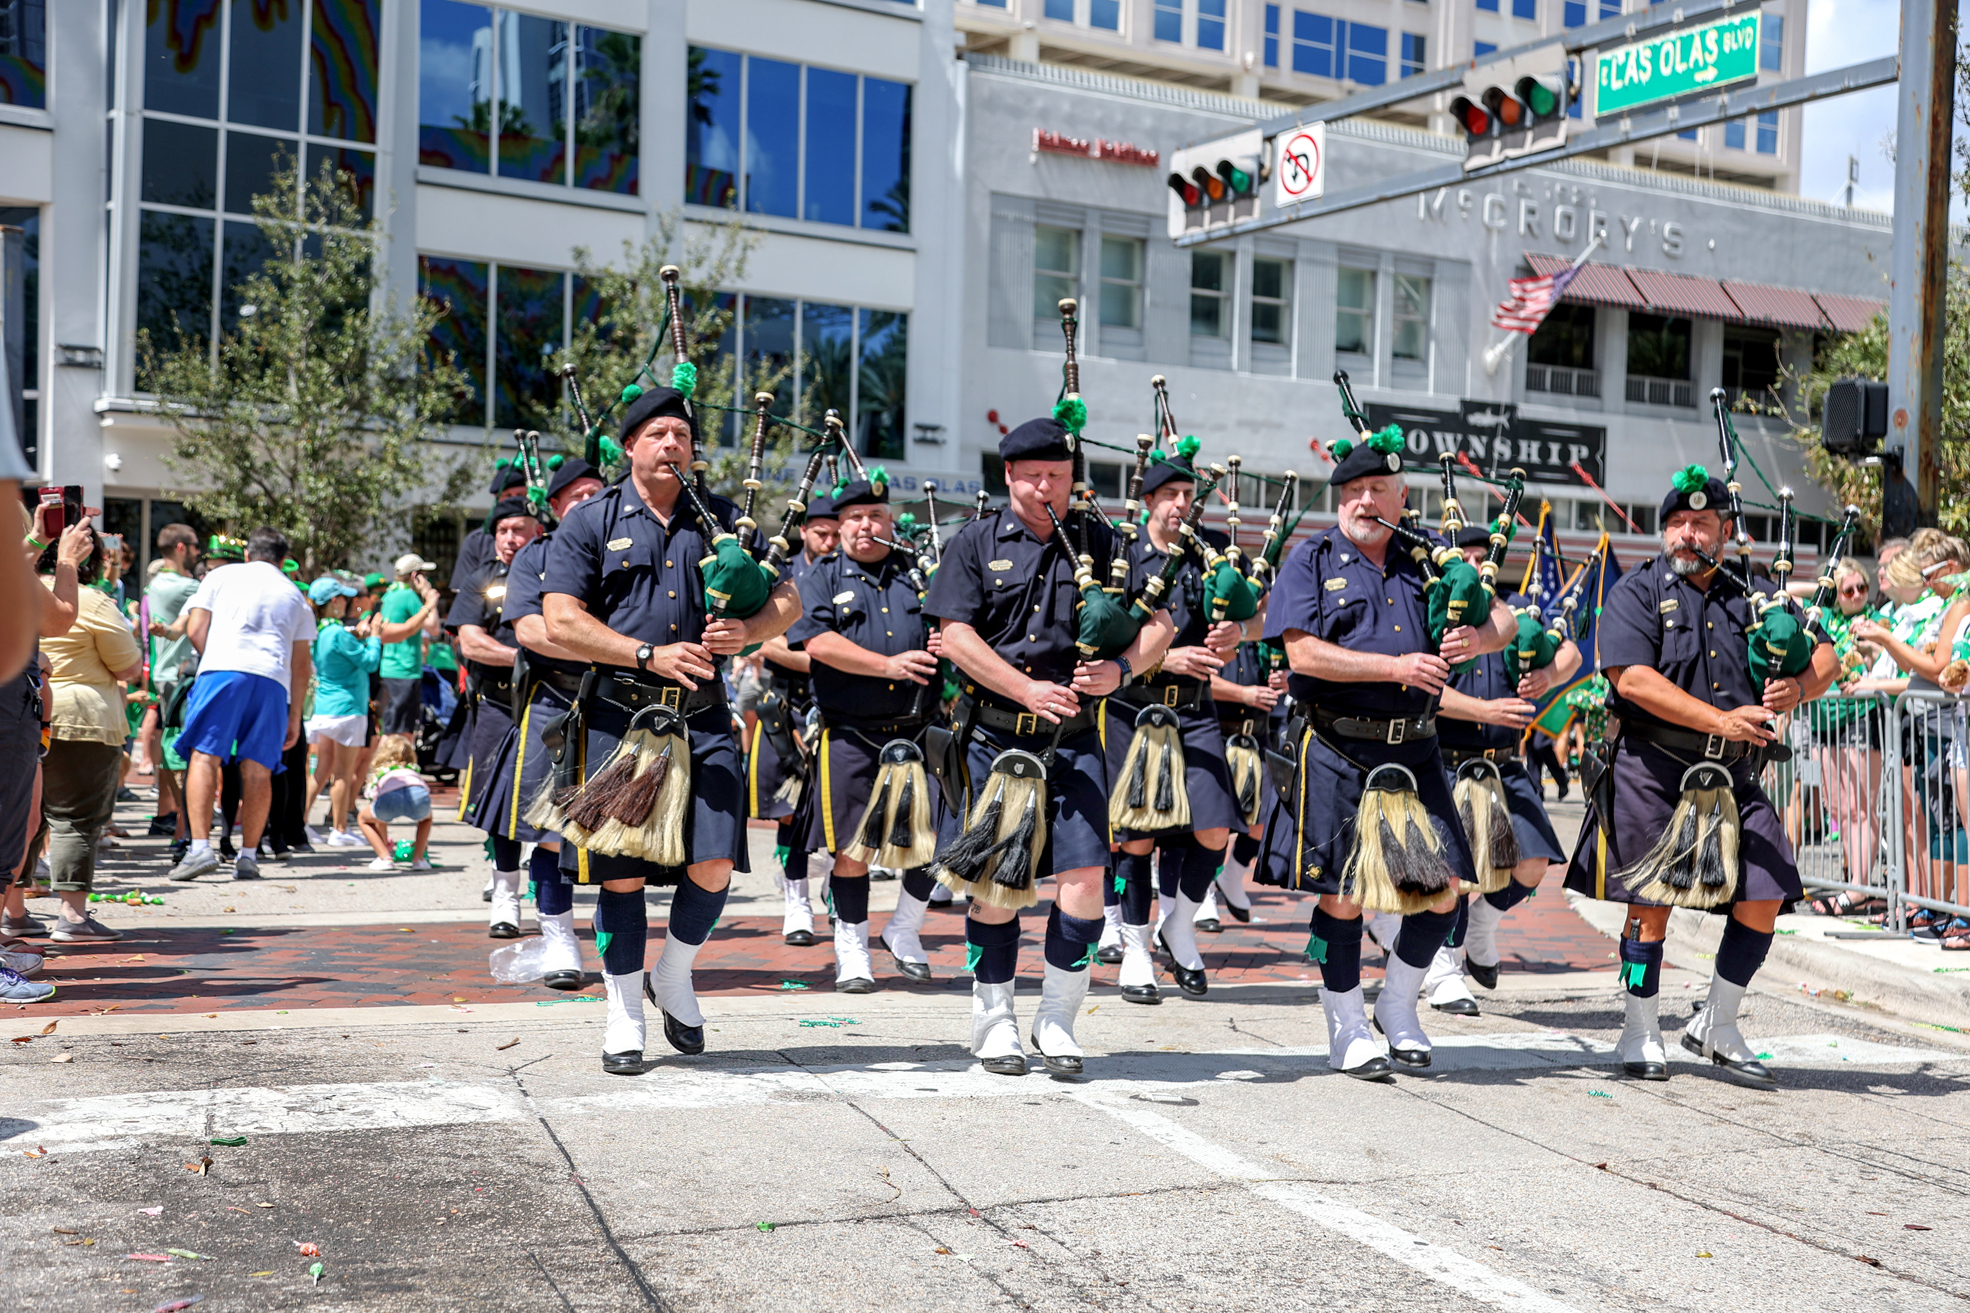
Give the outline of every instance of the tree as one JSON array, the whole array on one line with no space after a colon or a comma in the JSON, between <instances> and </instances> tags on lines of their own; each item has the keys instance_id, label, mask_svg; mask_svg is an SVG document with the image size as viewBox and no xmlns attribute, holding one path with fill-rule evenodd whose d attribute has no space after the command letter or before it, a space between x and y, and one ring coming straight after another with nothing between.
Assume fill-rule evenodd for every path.
<instances>
[{"instance_id":1,"label":"tree","mask_svg":"<svg viewBox=\"0 0 1970 1313\"><path fill-rule=\"evenodd\" d=\"M443 433L467 378L451 357L429 356L430 331L444 311L420 300L404 308L381 287L380 224L364 220L350 178L324 166L297 195L301 172L284 160L268 194L254 197L253 209L268 255L229 290L239 316L213 343L175 323L170 335L139 330L139 385L153 393L176 434L167 462L184 487L177 495L207 520L234 534L268 524L283 530L305 575L375 557L380 542L401 541L413 496L445 504L461 498L471 473L464 458L443 458L430 441Z\"/></svg>"}]
</instances>

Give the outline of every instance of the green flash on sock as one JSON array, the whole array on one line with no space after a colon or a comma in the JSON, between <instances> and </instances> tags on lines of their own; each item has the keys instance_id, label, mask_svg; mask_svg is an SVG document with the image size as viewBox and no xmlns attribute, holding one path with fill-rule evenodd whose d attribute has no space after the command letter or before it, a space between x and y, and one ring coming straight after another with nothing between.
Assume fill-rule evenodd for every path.
<instances>
[{"instance_id":1,"label":"green flash on sock","mask_svg":"<svg viewBox=\"0 0 1970 1313\"><path fill-rule=\"evenodd\" d=\"M1075 970L1089 967L1095 960L1099 944L1088 944L1083 956L1076 964Z\"/></svg>"},{"instance_id":2,"label":"green flash on sock","mask_svg":"<svg viewBox=\"0 0 1970 1313\"><path fill-rule=\"evenodd\" d=\"M1118 896L1126 892L1127 880L1125 876L1118 874L1114 878L1114 891Z\"/></svg>"},{"instance_id":3,"label":"green flash on sock","mask_svg":"<svg viewBox=\"0 0 1970 1313\"><path fill-rule=\"evenodd\" d=\"M596 949L598 956L605 956L613 937L612 933L597 930L595 934Z\"/></svg>"},{"instance_id":4,"label":"green flash on sock","mask_svg":"<svg viewBox=\"0 0 1970 1313\"><path fill-rule=\"evenodd\" d=\"M1323 965L1327 962L1329 942L1316 934L1310 936L1305 951L1305 955L1310 962Z\"/></svg>"},{"instance_id":5,"label":"green flash on sock","mask_svg":"<svg viewBox=\"0 0 1970 1313\"><path fill-rule=\"evenodd\" d=\"M777 845L774 850L775 859L783 868L791 854L790 845Z\"/></svg>"},{"instance_id":6,"label":"green flash on sock","mask_svg":"<svg viewBox=\"0 0 1970 1313\"><path fill-rule=\"evenodd\" d=\"M975 975L983 955L983 947L975 944L967 944L966 971Z\"/></svg>"},{"instance_id":7,"label":"green flash on sock","mask_svg":"<svg viewBox=\"0 0 1970 1313\"><path fill-rule=\"evenodd\" d=\"M1646 964L1637 962L1623 963L1619 976L1620 983L1626 987L1639 988L1645 984Z\"/></svg>"}]
</instances>

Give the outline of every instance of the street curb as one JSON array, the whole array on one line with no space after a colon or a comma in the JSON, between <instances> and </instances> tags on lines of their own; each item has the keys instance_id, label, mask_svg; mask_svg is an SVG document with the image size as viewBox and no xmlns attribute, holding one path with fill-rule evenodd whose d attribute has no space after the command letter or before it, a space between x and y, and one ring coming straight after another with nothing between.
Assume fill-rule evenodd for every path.
<instances>
[{"instance_id":1,"label":"street curb","mask_svg":"<svg viewBox=\"0 0 1970 1313\"><path fill-rule=\"evenodd\" d=\"M1771 993L1811 992L1832 997L1835 991L1846 991L1853 1006L1878 1008L1908 1020L1970 1030L1970 980L1940 976L1845 950L1828 942L1804 936L1777 935L1756 984ZM1686 909L1671 912L1665 959L1708 977L1722 933L1724 917ZM1567 890L1568 903L1591 926L1612 938L1619 938L1625 905L1598 901Z\"/></svg>"}]
</instances>

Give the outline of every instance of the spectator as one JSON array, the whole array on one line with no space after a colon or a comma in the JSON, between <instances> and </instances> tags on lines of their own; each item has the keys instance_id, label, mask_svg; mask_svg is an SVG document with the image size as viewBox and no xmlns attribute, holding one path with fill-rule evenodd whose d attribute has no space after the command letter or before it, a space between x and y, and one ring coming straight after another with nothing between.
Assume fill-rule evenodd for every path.
<instances>
[{"instance_id":1,"label":"spectator","mask_svg":"<svg viewBox=\"0 0 1970 1313\"><path fill-rule=\"evenodd\" d=\"M1853 624L1867 615L1870 586L1867 572L1858 560L1848 557L1835 561L1828 572L1835 585L1836 605L1822 618L1842 667L1836 688L1803 709L1819 772L1819 793L1827 817L1840 836L1848 882L1869 884L1877 845L1874 814L1882 769L1880 718L1886 704L1871 695L1856 692L1867 669L1864 657L1854 648ZM1812 901L1814 911L1827 915L1865 915L1882 909L1873 896L1847 891Z\"/></svg>"},{"instance_id":2,"label":"spectator","mask_svg":"<svg viewBox=\"0 0 1970 1313\"><path fill-rule=\"evenodd\" d=\"M235 880L259 879L256 851L270 809L272 773L284 751L298 739L305 696L312 671L313 614L305 598L282 573L278 563L287 555L287 540L275 529L263 527L250 534L243 564L212 571L186 606L188 635L201 656L199 672L189 697L178 751L189 760L185 793L190 842L184 858L170 871L169 879L188 882L219 867L208 836L223 758L236 756L240 762L242 798L239 814L242 840L233 871Z\"/></svg>"},{"instance_id":3,"label":"spectator","mask_svg":"<svg viewBox=\"0 0 1970 1313\"><path fill-rule=\"evenodd\" d=\"M360 847L364 841L346 830L353 803L359 762L367 744L369 675L378 668L382 652L381 639L370 632L373 618L365 615L352 631L343 621L357 590L329 574L316 579L308 591L320 625L312 651L316 680L313 715L307 722L308 738L316 752L316 769L308 787L302 815L309 814L324 785L330 790L329 832L323 841L310 831L309 843L323 842L330 847Z\"/></svg>"},{"instance_id":4,"label":"spectator","mask_svg":"<svg viewBox=\"0 0 1970 1313\"><path fill-rule=\"evenodd\" d=\"M113 814L128 730L122 682L134 681L143 671L143 651L111 596L100 587L85 586L78 589L76 618L64 633L44 639L43 651L49 662L52 738L43 765L41 829L48 837L48 860L60 907L52 937L59 942L109 941L122 936L88 914L87 897L92 887L99 842ZM76 573L79 584L94 585L115 559L113 545L93 537L93 548ZM37 570L53 593L59 563L58 548L45 551Z\"/></svg>"},{"instance_id":5,"label":"spectator","mask_svg":"<svg viewBox=\"0 0 1970 1313\"><path fill-rule=\"evenodd\" d=\"M412 552L399 557L394 564L396 579L381 597L379 635L384 646L380 672L384 695L380 727L384 735L416 736L422 725L422 675L425 638L436 639L442 631L436 609L437 593L424 574L438 567Z\"/></svg>"},{"instance_id":6,"label":"spectator","mask_svg":"<svg viewBox=\"0 0 1970 1313\"><path fill-rule=\"evenodd\" d=\"M150 637L157 642L152 659L152 679L160 708L168 708L184 676L186 665L195 654L186 633L185 605L199 588L196 573L200 557L198 535L190 526L175 522L158 531L156 573L148 589ZM158 813L153 822L152 834L171 833L176 840L186 835L185 820L173 781L176 774L166 768L161 746L161 716L159 742L150 746L147 755L152 761L158 780Z\"/></svg>"},{"instance_id":7,"label":"spectator","mask_svg":"<svg viewBox=\"0 0 1970 1313\"><path fill-rule=\"evenodd\" d=\"M416 769L416 750L411 738L401 735L384 735L377 744L370 776L363 796L370 803L362 808L358 823L376 856L367 866L372 870L393 870L395 863L387 825L400 821L416 824L411 866L414 871L432 870L426 854L432 823L429 789Z\"/></svg>"}]
</instances>

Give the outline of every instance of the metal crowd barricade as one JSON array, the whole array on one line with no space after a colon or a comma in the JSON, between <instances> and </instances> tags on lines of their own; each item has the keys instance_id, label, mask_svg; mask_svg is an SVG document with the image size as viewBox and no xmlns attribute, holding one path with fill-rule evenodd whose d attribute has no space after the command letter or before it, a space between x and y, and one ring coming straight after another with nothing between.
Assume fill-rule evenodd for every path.
<instances>
[{"instance_id":1,"label":"metal crowd barricade","mask_svg":"<svg viewBox=\"0 0 1970 1313\"><path fill-rule=\"evenodd\" d=\"M1880 693L1851 697L1834 694L1809 704L1787 717L1782 738L1792 749L1791 760L1767 766L1762 782L1781 818L1794 848L1802 880L1810 892L1847 891L1863 898L1885 898L1893 916L1900 917L1897 895L1903 845L1899 827L1884 825L1881 818L1895 814L1901 782L1898 771L1890 768L1897 757L1895 724L1899 706Z\"/></svg>"},{"instance_id":2,"label":"metal crowd barricade","mask_svg":"<svg viewBox=\"0 0 1970 1313\"><path fill-rule=\"evenodd\" d=\"M1908 691L1895 699L1892 723L1896 732L1883 753L1899 766L1889 773L1892 790L1881 821L1891 838L1890 929L1905 929L1908 910L1914 908L1970 917L1970 724L1966 724L1966 702L1934 688Z\"/></svg>"}]
</instances>

